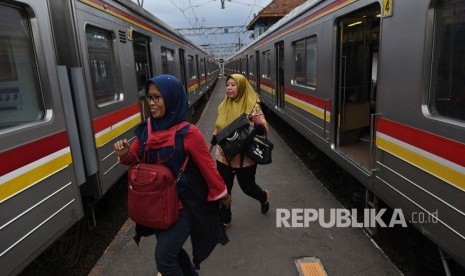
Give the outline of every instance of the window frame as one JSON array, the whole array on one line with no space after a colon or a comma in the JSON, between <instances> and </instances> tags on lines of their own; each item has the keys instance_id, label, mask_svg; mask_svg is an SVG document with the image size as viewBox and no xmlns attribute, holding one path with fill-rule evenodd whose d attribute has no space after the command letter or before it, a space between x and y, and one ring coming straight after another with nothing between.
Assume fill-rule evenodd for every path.
<instances>
[{"instance_id":1,"label":"window frame","mask_svg":"<svg viewBox=\"0 0 465 276\"><path fill-rule=\"evenodd\" d=\"M195 70L194 57L195 56L187 54L187 65L189 72L189 80L192 80L197 78L196 74L195 76Z\"/></svg>"},{"instance_id":2,"label":"window frame","mask_svg":"<svg viewBox=\"0 0 465 276\"><path fill-rule=\"evenodd\" d=\"M293 85L311 89L316 89L318 80L318 38L316 34L314 34L298 40L292 42L293 56L293 67L291 83ZM303 81L298 81L296 74L296 60L297 62L296 56L297 54L296 49L296 45L303 42L303 47L302 70L301 74L303 75ZM312 69L314 69L314 79L313 83L309 83L308 78L309 77L308 72L308 66L309 62L308 57L308 49L313 49L314 53L314 60Z\"/></svg>"},{"instance_id":3,"label":"window frame","mask_svg":"<svg viewBox=\"0 0 465 276\"><path fill-rule=\"evenodd\" d=\"M444 35L448 30L446 24L442 21L440 12L448 9L438 6L445 2L437 0L432 3L428 12L428 24L427 33L428 43L426 52L429 53L426 57L429 69L426 75L428 90L423 110L423 113L427 116L451 124L461 126L465 126L465 102L459 103L458 109L458 114L454 117L454 101L461 96L465 98L465 81L463 81L463 75L465 75L465 66L463 64L465 60L465 50L455 50L454 45L454 41L446 40L453 45L446 45L448 49L441 51L443 45L444 47ZM448 25L454 25L452 30L448 29L451 37L457 34L456 29L459 29L459 34L465 34L465 20L462 22L456 22ZM447 90L447 94L444 93L444 89L441 89L440 82L444 83ZM444 71L449 71L445 77L439 78L440 73L444 73ZM458 78L453 77L458 69ZM443 104L442 108L437 108L441 103ZM456 52L460 58L455 57ZM465 8L463 2L461 8ZM440 40L443 44L437 44ZM444 108L447 111L439 111ZM440 30L447 30L441 33ZM461 65L463 68L456 68ZM456 27L454 24L461 25Z\"/></svg>"},{"instance_id":4,"label":"window frame","mask_svg":"<svg viewBox=\"0 0 465 276\"><path fill-rule=\"evenodd\" d=\"M175 50L169 48L161 45L160 50L160 54L161 64L162 74L169 74L174 75L176 74L175 61ZM170 61L168 53L170 54L172 59Z\"/></svg>"},{"instance_id":5,"label":"window frame","mask_svg":"<svg viewBox=\"0 0 465 276\"><path fill-rule=\"evenodd\" d=\"M273 79L272 78L272 57L271 50L269 49L262 52L263 58L262 60L263 64L262 69L263 67L262 74L262 78L269 80Z\"/></svg>"},{"instance_id":6,"label":"window frame","mask_svg":"<svg viewBox=\"0 0 465 276\"><path fill-rule=\"evenodd\" d=\"M121 92L121 89L119 79L119 70L118 63L116 59L117 55L114 40L115 35L114 31L101 27L95 25L87 24L84 31L86 44L86 51L88 61L87 65L89 69L90 81L91 83L93 100L97 107L101 108L122 101L124 97ZM91 56L89 47L88 32L89 28L102 33L108 34L108 37L104 37L107 39L109 48L109 53L111 53L111 61L113 65L113 75L114 79L110 83L114 84L113 98L106 101L99 102L96 96L96 86L94 80L94 71L91 64ZM105 69L105 75L107 74Z\"/></svg>"},{"instance_id":7,"label":"window frame","mask_svg":"<svg viewBox=\"0 0 465 276\"><path fill-rule=\"evenodd\" d=\"M133 32L132 37L133 35L133 50L136 73L136 83L138 91L139 89L139 94L142 95L141 93L142 91L144 95L145 93L145 81L153 75L153 70L151 58L151 39L150 37L139 32ZM136 54L134 43L137 39L137 37L141 38L145 38L146 45L147 63L144 65L148 67L147 77L140 77L143 76L139 71L137 67L137 63Z\"/></svg>"},{"instance_id":8,"label":"window frame","mask_svg":"<svg viewBox=\"0 0 465 276\"><path fill-rule=\"evenodd\" d=\"M46 74L45 60L41 58L38 52L39 47L37 36L37 26L34 22L34 17L25 7L14 5L0 5L7 9L13 9L18 11L20 18L21 28L22 29L15 34L28 33L21 38L27 40L27 56L20 55L21 49L18 51L11 39L11 36L4 36L1 43L3 59L8 59L11 63L7 63L7 67L3 68L2 71L10 69L10 75L6 77L0 83L0 90L2 98L9 102L13 96L12 105L8 106L1 106L2 111L11 114L2 114L2 118L15 118L17 121L9 121L1 122L0 129L0 133L10 132L26 126L36 125L42 123L51 119L52 114L52 110L50 109L51 95L44 90L43 85L47 81ZM27 98L34 98L34 103L29 102ZM25 92L29 95L24 102ZM29 84L33 84L29 88L24 86ZM30 63L25 64L22 60L26 60ZM26 107L34 105L32 109ZM22 66L29 69L21 69ZM30 92L32 86L34 91Z\"/></svg>"}]
</instances>

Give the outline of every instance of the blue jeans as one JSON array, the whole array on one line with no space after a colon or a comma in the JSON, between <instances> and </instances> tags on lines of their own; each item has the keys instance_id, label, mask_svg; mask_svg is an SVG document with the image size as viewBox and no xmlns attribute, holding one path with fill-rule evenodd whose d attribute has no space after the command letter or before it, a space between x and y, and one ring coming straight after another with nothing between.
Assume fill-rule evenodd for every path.
<instances>
[{"instance_id":1,"label":"blue jeans","mask_svg":"<svg viewBox=\"0 0 465 276\"><path fill-rule=\"evenodd\" d=\"M191 228L191 219L185 210L181 210L179 220L170 228L166 230L157 230L156 232L157 242L155 250L155 258L158 271L164 276L170 276L197 275L189 256L185 250L182 247L190 234Z\"/></svg>"}]
</instances>

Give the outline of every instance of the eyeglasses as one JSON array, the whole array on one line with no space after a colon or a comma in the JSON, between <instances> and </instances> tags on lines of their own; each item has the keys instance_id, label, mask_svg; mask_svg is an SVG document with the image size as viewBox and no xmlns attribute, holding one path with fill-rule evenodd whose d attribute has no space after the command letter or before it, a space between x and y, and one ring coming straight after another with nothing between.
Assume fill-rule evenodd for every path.
<instances>
[{"instance_id":1,"label":"eyeglasses","mask_svg":"<svg viewBox=\"0 0 465 276\"><path fill-rule=\"evenodd\" d=\"M148 102L152 101L155 102L159 102L161 97L162 96L156 95L153 96L150 95L146 96L147 103Z\"/></svg>"}]
</instances>

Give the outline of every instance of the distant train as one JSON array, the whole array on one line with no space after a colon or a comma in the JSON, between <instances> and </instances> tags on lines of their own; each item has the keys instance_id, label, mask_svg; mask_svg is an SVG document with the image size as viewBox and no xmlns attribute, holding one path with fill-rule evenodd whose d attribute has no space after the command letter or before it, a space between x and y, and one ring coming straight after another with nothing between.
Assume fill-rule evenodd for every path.
<instances>
[{"instance_id":1,"label":"distant train","mask_svg":"<svg viewBox=\"0 0 465 276\"><path fill-rule=\"evenodd\" d=\"M104 195L125 172L125 167L117 165L117 159L113 152L113 141L124 138L133 139L133 129L148 114L144 101L144 82L149 77L163 73L175 74L185 86L192 109L217 81L219 67L215 60L171 28L132 2L123 0L0 0L0 251L1 275L17 274L58 238L83 217L83 206L96 201Z\"/></svg>"},{"instance_id":2,"label":"distant train","mask_svg":"<svg viewBox=\"0 0 465 276\"><path fill-rule=\"evenodd\" d=\"M378 197L393 208L401 208L406 220L465 268L465 0L309 0L292 11L251 44L228 59L225 64L225 74L239 72L247 76L260 94L262 103L293 127L367 187L367 206L375 206Z\"/></svg>"}]
</instances>

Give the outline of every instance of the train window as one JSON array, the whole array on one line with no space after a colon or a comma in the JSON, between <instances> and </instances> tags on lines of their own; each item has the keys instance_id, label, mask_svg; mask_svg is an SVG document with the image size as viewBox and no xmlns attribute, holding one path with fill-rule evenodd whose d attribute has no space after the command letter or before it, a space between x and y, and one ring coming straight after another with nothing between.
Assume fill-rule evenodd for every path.
<instances>
[{"instance_id":1,"label":"train window","mask_svg":"<svg viewBox=\"0 0 465 276\"><path fill-rule=\"evenodd\" d=\"M196 77L194 69L194 57L192 55L188 55L188 62L189 74L189 78L191 79L195 79Z\"/></svg>"},{"instance_id":2,"label":"train window","mask_svg":"<svg viewBox=\"0 0 465 276\"><path fill-rule=\"evenodd\" d=\"M25 10L11 6L0 5L0 129L43 119L45 112L44 102L39 83L39 79L33 45L32 32L29 23L29 18Z\"/></svg>"},{"instance_id":3,"label":"train window","mask_svg":"<svg viewBox=\"0 0 465 276\"><path fill-rule=\"evenodd\" d=\"M308 38L298 41L293 44L294 52L294 76L293 83L295 84L307 86L316 86L317 54L317 41L316 36L314 37Z\"/></svg>"},{"instance_id":4,"label":"train window","mask_svg":"<svg viewBox=\"0 0 465 276\"><path fill-rule=\"evenodd\" d=\"M94 96L96 103L100 106L110 102L119 100L121 98L117 88L116 65L113 46L113 41L111 32L93 27L89 25L86 29L86 35L89 59L89 64L94 92Z\"/></svg>"},{"instance_id":5,"label":"train window","mask_svg":"<svg viewBox=\"0 0 465 276\"><path fill-rule=\"evenodd\" d=\"M297 42L294 45L294 80L296 84L305 85L305 71L304 67L305 53L305 42L306 41L302 40Z\"/></svg>"},{"instance_id":6,"label":"train window","mask_svg":"<svg viewBox=\"0 0 465 276\"><path fill-rule=\"evenodd\" d=\"M435 7L433 67L431 81L431 98L430 107L434 113L440 115L460 120L465 121L465 46L465 2L457 0L447 1L443 0L437 2Z\"/></svg>"},{"instance_id":7,"label":"train window","mask_svg":"<svg viewBox=\"0 0 465 276\"><path fill-rule=\"evenodd\" d=\"M170 74L174 75L175 74L174 61L174 54L175 54L174 50L169 49L164 47L161 47L161 52L162 70L163 74Z\"/></svg>"},{"instance_id":8,"label":"train window","mask_svg":"<svg viewBox=\"0 0 465 276\"><path fill-rule=\"evenodd\" d=\"M256 65L255 63L255 59L254 55L252 55L249 57L250 63L249 74L250 76L254 76L255 74L255 69Z\"/></svg>"},{"instance_id":9,"label":"train window","mask_svg":"<svg viewBox=\"0 0 465 276\"><path fill-rule=\"evenodd\" d=\"M264 78L271 79L271 62L272 58L271 54L271 50L268 50L263 52L263 58L264 64L263 69L263 73L262 77Z\"/></svg>"},{"instance_id":10,"label":"train window","mask_svg":"<svg viewBox=\"0 0 465 276\"><path fill-rule=\"evenodd\" d=\"M149 38L141 34L134 32L133 35L133 47L135 63L137 84L137 87L139 91L144 89L145 85L145 81L151 76L150 56L149 43Z\"/></svg>"}]
</instances>

